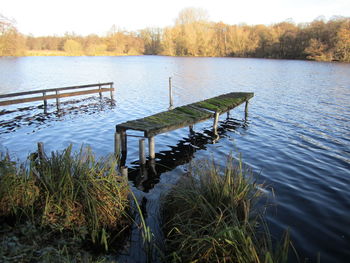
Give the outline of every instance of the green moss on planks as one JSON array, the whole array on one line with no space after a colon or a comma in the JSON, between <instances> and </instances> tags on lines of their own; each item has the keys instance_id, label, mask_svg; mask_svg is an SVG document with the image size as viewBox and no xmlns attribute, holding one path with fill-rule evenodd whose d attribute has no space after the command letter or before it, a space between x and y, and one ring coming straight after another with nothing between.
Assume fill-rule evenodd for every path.
<instances>
[{"instance_id":1,"label":"green moss on planks","mask_svg":"<svg viewBox=\"0 0 350 263\"><path fill-rule=\"evenodd\" d=\"M144 131L145 133L154 135L163 132L191 125L204 120L212 118L213 114L207 110L222 112L220 113L230 110L248 100L255 95L252 93L241 93L230 93L222 95L209 99L195 103L175 108L175 109L159 113L143 118L127 122L117 125L117 129L130 129Z\"/></svg>"}]
</instances>

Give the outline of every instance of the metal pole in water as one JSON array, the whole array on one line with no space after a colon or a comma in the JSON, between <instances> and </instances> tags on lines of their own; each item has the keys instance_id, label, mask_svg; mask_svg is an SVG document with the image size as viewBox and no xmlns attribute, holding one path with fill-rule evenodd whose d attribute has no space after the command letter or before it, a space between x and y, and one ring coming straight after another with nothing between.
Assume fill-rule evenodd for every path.
<instances>
[{"instance_id":1,"label":"metal pole in water","mask_svg":"<svg viewBox=\"0 0 350 263\"><path fill-rule=\"evenodd\" d=\"M172 107L173 106L173 102L172 87L172 79L173 78L169 77L169 102L170 106L168 107Z\"/></svg>"}]
</instances>

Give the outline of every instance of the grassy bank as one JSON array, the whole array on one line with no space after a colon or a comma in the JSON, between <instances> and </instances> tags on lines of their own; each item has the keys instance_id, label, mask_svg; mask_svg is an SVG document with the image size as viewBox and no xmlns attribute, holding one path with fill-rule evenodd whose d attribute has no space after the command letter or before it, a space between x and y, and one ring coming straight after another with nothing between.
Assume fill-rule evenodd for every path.
<instances>
[{"instance_id":1,"label":"grassy bank","mask_svg":"<svg viewBox=\"0 0 350 263\"><path fill-rule=\"evenodd\" d=\"M267 230L264 226L262 215L255 204L261 198L262 194L257 185L253 180L248 170L244 169L240 160L236 162L230 157L225 168L220 168L212 162L203 162L196 167L173 188L163 201L164 230L166 238L166 248L167 262L237 262L241 263L262 262L287 262L290 243L288 233L275 247Z\"/></svg>"},{"instance_id":2,"label":"grassy bank","mask_svg":"<svg viewBox=\"0 0 350 263\"><path fill-rule=\"evenodd\" d=\"M97 160L89 149L83 149L78 153L72 153L70 146L62 152L57 152L46 158L39 159L35 153L28 158L28 165L19 165L11 161L8 156L0 155L0 222L1 226L0 237L1 246L0 253L0 262L32 262L36 261L51 262L71 262L94 258L91 253L114 251L121 247L130 227L129 203L128 196L130 192L126 178L121 177L117 174L115 157Z\"/></svg>"}]
</instances>

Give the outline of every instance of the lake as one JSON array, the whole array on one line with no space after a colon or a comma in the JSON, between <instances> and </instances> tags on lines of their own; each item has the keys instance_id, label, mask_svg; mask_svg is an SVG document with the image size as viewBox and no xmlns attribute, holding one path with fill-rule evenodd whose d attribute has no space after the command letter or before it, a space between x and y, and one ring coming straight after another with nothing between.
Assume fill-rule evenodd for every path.
<instances>
[{"instance_id":1,"label":"lake","mask_svg":"<svg viewBox=\"0 0 350 263\"><path fill-rule=\"evenodd\" d=\"M244 163L251 167L259 182L264 182L269 193L276 196L269 201L273 204L267 211L267 220L273 235L278 237L289 226L294 244L301 258L307 258L307 262L316 262L318 252L322 262L348 262L350 255L350 64L313 62L306 61L229 58L194 58L151 56L134 56L130 57L40 57L0 58L0 94L23 91L114 81L116 105L111 105L107 99L100 101L98 95L65 99L62 114L55 113L55 100L49 101L48 114L43 114L40 102L0 107L0 150L8 149L13 157L22 160L31 152L35 151L37 142L43 142L47 153L65 148L72 143L77 150L83 145L90 145L98 157L113 153L115 124L150 115L169 109L168 78L172 76L175 107L231 92L240 91L256 93L250 101L248 121L244 121L244 105L232 110L228 121L224 113L220 118L220 140L213 145L209 135L213 120L194 125L195 135L190 138L188 127L156 136L157 160L166 162L169 169L160 170L159 174L139 187L138 195L146 198L150 225L157 231L157 220L152 220L152 211L157 214L159 195L186 170L188 161L214 157L219 164L224 164L227 155L231 153L236 157L241 152ZM135 168L138 157L138 138L129 137L127 165ZM137 175L132 175L133 182L137 182Z\"/></svg>"}]
</instances>

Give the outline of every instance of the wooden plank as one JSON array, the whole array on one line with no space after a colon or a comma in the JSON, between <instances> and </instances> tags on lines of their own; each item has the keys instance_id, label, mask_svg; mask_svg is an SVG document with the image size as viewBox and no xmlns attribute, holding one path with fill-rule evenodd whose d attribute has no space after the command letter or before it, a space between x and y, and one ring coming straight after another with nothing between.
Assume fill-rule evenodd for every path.
<instances>
[{"instance_id":1,"label":"wooden plank","mask_svg":"<svg viewBox=\"0 0 350 263\"><path fill-rule=\"evenodd\" d=\"M80 89L94 87L110 85L111 85L112 88L113 82L108 82L106 83L91 84L85 85L73 86L57 88L47 89L38 90L22 92L5 94L0 95L0 98L4 98L20 96L31 95L46 92L55 92L57 89L58 91L69 90Z\"/></svg>"},{"instance_id":2,"label":"wooden plank","mask_svg":"<svg viewBox=\"0 0 350 263\"><path fill-rule=\"evenodd\" d=\"M51 99L61 98L74 96L91 94L96 93L110 91L114 89L112 88L100 88L102 89L84 90L85 91L70 92L58 94L35 97L19 99L3 101L0 101L0 106L3 106L15 104L30 102L46 100Z\"/></svg>"}]
</instances>

